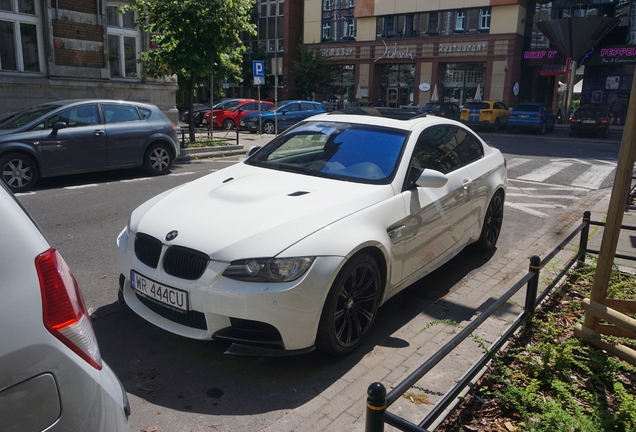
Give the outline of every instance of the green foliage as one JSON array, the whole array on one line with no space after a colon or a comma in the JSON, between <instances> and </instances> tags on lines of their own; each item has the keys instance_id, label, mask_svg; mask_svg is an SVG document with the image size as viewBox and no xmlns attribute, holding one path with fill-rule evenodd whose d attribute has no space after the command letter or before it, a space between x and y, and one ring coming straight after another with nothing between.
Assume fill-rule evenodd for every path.
<instances>
[{"instance_id":1,"label":"green foliage","mask_svg":"<svg viewBox=\"0 0 636 432\"><path fill-rule=\"evenodd\" d=\"M313 100L314 94L323 89L333 81L334 70L330 67L325 58L319 50L308 46L303 43L299 43L299 61L293 61L293 65L290 72L291 86L292 90L300 95L301 99Z\"/></svg>"},{"instance_id":2,"label":"green foliage","mask_svg":"<svg viewBox=\"0 0 636 432\"><path fill-rule=\"evenodd\" d=\"M480 389L483 397L490 401L497 401L507 412L510 417L517 419L518 426L527 431L636 431L636 397L633 386L636 368L572 336L572 330L575 324L581 321L583 314L578 300L588 295L594 276L594 267L586 266L574 271L568 282L555 297L559 308L547 307L543 313L533 319L533 326L527 340L512 347L502 356L495 360L489 383ZM619 298L636 298L636 280L633 276L615 271L611 275L608 296ZM617 342L634 345L629 339L614 338Z\"/></svg>"},{"instance_id":3,"label":"green foliage","mask_svg":"<svg viewBox=\"0 0 636 432\"><path fill-rule=\"evenodd\" d=\"M143 65L145 75L152 77L176 75L189 81L189 108L192 113L192 96L197 80L209 77L212 72L219 82L224 78L239 80L244 48L241 44L240 35L242 31L255 32L256 27L251 21L251 12L256 0L135 0L134 4L123 6L122 11L137 10L139 17L136 25L150 35L154 49L140 53L140 61ZM191 140L193 137L193 124L190 128Z\"/></svg>"}]
</instances>

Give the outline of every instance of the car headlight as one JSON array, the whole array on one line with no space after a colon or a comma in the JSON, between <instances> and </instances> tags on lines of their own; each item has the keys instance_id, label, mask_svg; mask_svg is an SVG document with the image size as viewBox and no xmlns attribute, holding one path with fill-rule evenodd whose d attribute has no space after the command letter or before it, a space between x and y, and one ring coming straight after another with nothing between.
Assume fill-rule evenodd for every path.
<instances>
[{"instance_id":1,"label":"car headlight","mask_svg":"<svg viewBox=\"0 0 636 432\"><path fill-rule=\"evenodd\" d=\"M215 119L219 116L214 115L212 118Z\"/></svg>"},{"instance_id":2,"label":"car headlight","mask_svg":"<svg viewBox=\"0 0 636 432\"><path fill-rule=\"evenodd\" d=\"M232 262L222 275L235 280L254 282L287 282L295 280L304 275L314 261L315 257L295 257L293 258L257 258L240 260Z\"/></svg>"}]
</instances>

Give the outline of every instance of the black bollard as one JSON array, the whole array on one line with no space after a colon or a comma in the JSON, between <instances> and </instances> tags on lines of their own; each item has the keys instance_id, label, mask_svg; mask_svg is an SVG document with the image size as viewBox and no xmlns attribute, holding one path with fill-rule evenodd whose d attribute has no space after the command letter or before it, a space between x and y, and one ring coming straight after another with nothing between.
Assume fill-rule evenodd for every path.
<instances>
[{"instance_id":1,"label":"black bollard","mask_svg":"<svg viewBox=\"0 0 636 432\"><path fill-rule=\"evenodd\" d=\"M386 409L386 388L380 382L375 382L368 387L367 394L366 422L365 423L365 432L384 432L384 426L383 415Z\"/></svg>"}]
</instances>

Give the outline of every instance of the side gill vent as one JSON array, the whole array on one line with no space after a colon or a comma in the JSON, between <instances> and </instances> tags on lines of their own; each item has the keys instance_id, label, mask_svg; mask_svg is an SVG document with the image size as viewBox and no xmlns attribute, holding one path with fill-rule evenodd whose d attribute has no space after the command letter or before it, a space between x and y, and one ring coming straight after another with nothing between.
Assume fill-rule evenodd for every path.
<instances>
[{"instance_id":1,"label":"side gill vent","mask_svg":"<svg viewBox=\"0 0 636 432\"><path fill-rule=\"evenodd\" d=\"M230 177L223 181L223 183L226 183L231 181L235 179L232 177Z\"/></svg>"},{"instance_id":2,"label":"side gill vent","mask_svg":"<svg viewBox=\"0 0 636 432\"><path fill-rule=\"evenodd\" d=\"M301 196L307 194L311 193L310 192L304 191L299 191L292 193L287 196Z\"/></svg>"}]
</instances>

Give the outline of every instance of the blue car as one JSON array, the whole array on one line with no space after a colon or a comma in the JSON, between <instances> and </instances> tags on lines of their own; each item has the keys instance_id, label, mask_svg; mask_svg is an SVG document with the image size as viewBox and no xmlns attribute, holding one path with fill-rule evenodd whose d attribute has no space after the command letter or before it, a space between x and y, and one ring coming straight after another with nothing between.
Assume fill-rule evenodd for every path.
<instances>
[{"instance_id":1,"label":"blue car","mask_svg":"<svg viewBox=\"0 0 636 432\"><path fill-rule=\"evenodd\" d=\"M240 125L240 129L246 129L253 133L261 131L263 133L272 134L276 132L276 121L278 131L282 131L311 116L326 112L326 109L318 102L299 100L286 100L278 103L278 107L275 111L273 105L270 109L260 112L260 120L258 111L246 114L241 120Z\"/></svg>"},{"instance_id":2,"label":"blue car","mask_svg":"<svg viewBox=\"0 0 636 432\"><path fill-rule=\"evenodd\" d=\"M507 126L507 132L511 133L515 130L528 130L537 132L543 134L547 131L553 131L555 126L556 117L552 109L541 103L520 103L511 110Z\"/></svg>"}]
</instances>

